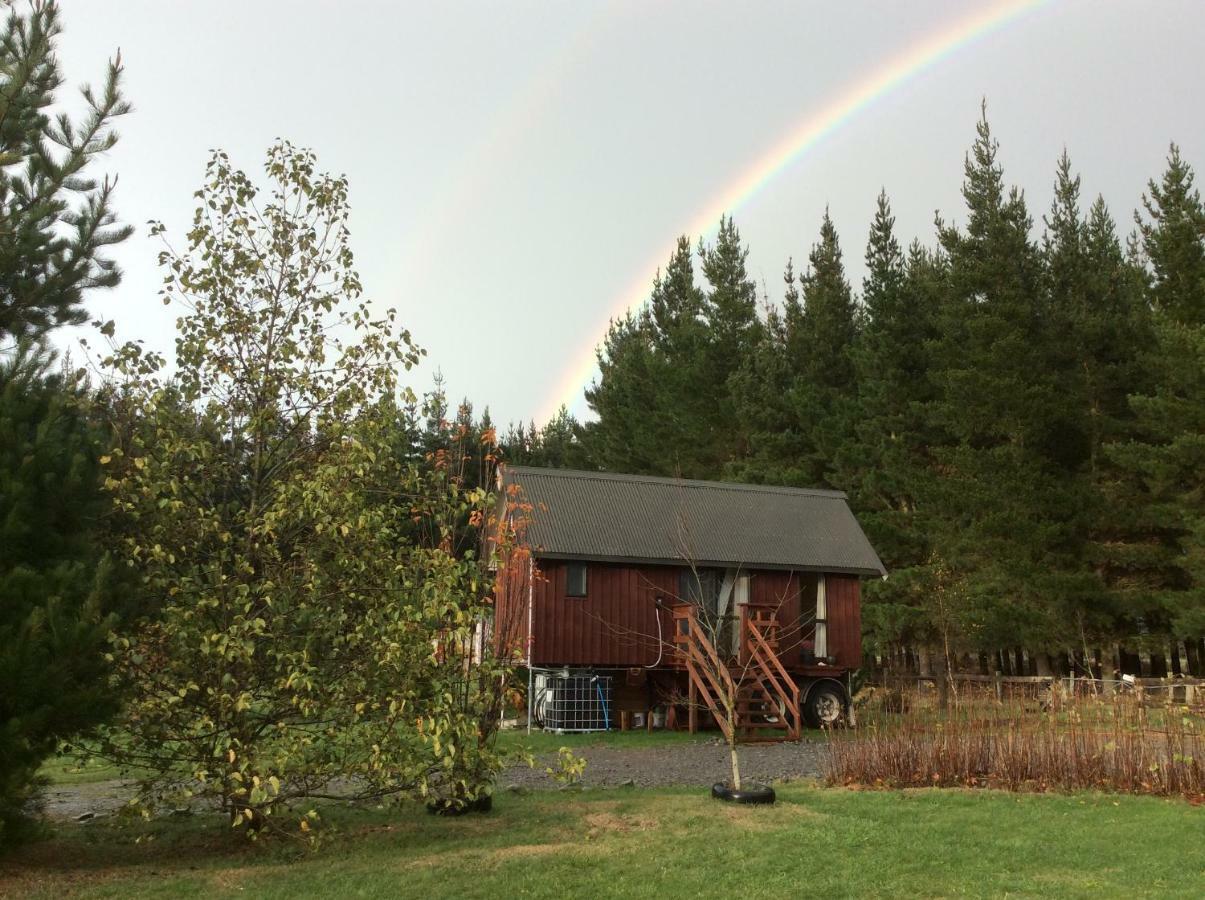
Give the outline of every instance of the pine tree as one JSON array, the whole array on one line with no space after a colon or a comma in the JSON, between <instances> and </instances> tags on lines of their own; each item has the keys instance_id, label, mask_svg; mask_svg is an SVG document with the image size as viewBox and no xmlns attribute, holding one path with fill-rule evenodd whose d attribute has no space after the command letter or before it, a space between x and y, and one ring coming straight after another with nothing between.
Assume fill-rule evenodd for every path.
<instances>
[{"instance_id":1,"label":"pine tree","mask_svg":"<svg viewBox=\"0 0 1205 900\"><path fill-rule=\"evenodd\" d=\"M1153 390L1130 397L1137 419L1134 439L1111 446L1113 458L1140 486L1129 498L1147 513L1130 537L1127 559L1139 575L1131 580L1138 618L1135 630L1172 635L1185 641L1190 667L1201 673L1205 659L1205 445L1205 210L1193 183L1193 173L1173 144L1161 184L1151 183L1144 205L1148 218L1137 216L1143 257L1149 266L1156 336L1150 361L1156 378Z\"/></svg>"},{"instance_id":2,"label":"pine tree","mask_svg":"<svg viewBox=\"0 0 1205 900\"><path fill-rule=\"evenodd\" d=\"M586 401L597 418L583 426L581 436L584 454L592 467L613 471L650 474L666 472L673 452L671 448L659 445L653 420L658 408L657 361L654 356L653 343L654 327L649 313L646 309L637 314L627 313L623 319L611 323L605 338L597 353L600 376L585 392Z\"/></svg>"},{"instance_id":3,"label":"pine tree","mask_svg":"<svg viewBox=\"0 0 1205 900\"><path fill-rule=\"evenodd\" d=\"M730 389L739 431L743 439L744 449L726 465L726 477L739 482L778 484L794 484L801 480L793 468L804 452L804 440L790 397L795 378L787 351L787 325L783 314L774 305L770 305L749 349L730 381ZM785 315L796 321L801 313L797 279L792 262L788 261L783 278L786 287L784 301Z\"/></svg>"},{"instance_id":4,"label":"pine tree","mask_svg":"<svg viewBox=\"0 0 1205 900\"><path fill-rule=\"evenodd\" d=\"M893 640L916 644L933 641L933 626L925 608L932 595L929 545L923 509L918 509L917 493L932 463L928 447L937 440L928 424L927 407L935 395L928 354L937 334L937 308L940 297L941 262L915 243L906 258L894 234L894 219L885 192L880 194L866 252L867 275L862 284L866 318L853 349L857 386L857 406L853 432L837 459L839 485L849 492L851 503L892 576L888 580L867 585L864 617L880 649Z\"/></svg>"},{"instance_id":5,"label":"pine tree","mask_svg":"<svg viewBox=\"0 0 1205 900\"><path fill-rule=\"evenodd\" d=\"M791 482L809 488L834 485L834 460L852 428L855 379L852 351L857 329L857 312L851 289L845 275L838 235L826 208L821 227L820 238L809 253L809 268L800 279L801 304L788 295L785 311L787 357L793 374L791 403L803 446Z\"/></svg>"},{"instance_id":6,"label":"pine tree","mask_svg":"<svg viewBox=\"0 0 1205 900\"><path fill-rule=\"evenodd\" d=\"M130 110L120 93L121 57L110 63L103 89L98 93L85 86L82 93L88 110L79 123L64 114L52 118L48 113L64 80L54 51L61 27L56 3L33 2L26 14L11 10L0 38L0 199L0 337L37 337L56 325L83 323L88 316L81 303L90 288L115 286L121 274L104 250L129 236L131 227L117 225L112 207L113 180L96 181L86 173L96 157L112 148L117 140L113 121Z\"/></svg>"},{"instance_id":7,"label":"pine tree","mask_svg":"<svg viewBox=\"0 0 1205 900\"><path fill-rule=\"evenodd\" d=\"M1088 656L1092 647L1121 633L1132 633L1132 608L1122 591L1112 590L1128 577L1117 539L1131 530L1144 508L1121 500L1123 478L1106 456L1106 446L1128 434L1134 418L1126 396L1146 384L1142 357L1151 337L1140 274L1125 260L1112 218L1099 196L1085 219L1079 208L1080 178L1074 174L1066 151L1058 162L1052 207L1044 222L1043 255L1054 330L1065 338L1056 344L1052 358L1060 391L1075 399L1066 431L1083 439L1081 446L1069 440L1062 446L1068 465L1083 464L1077 476L1083 502L1074 521L1083 539L1083 591L1065 593L1058 614L1075 629L1074 649Z\"/></svg>"},{"instance_id":8,"label":"pine tree","mask_svg":"<svg viewBox=\"0 0 1205 900\"><path fill-rule=\"evenodd\" d=\"M20 836L27 802L38 793L37 770L60 742L104 721L115 709L104 660L111 623L108 619L110 572L100 541L100 523L108 504L102 493L98 449L103 434L89 421L85 391L69 377L51 373L51 357L30 345L22 345L14 356L0 363L0 599L0 739L0 847Z\"/></svg>"},{"instance_id":9,"label":"pine tree","mask_svg":"<svg viewBox=\"0 0 1205 900\"><path fill-rule=\"evenodd\" d=\"M939 397L930 405L934 423L949 435L949 445L934 449L938 464L924 500L935 510L933 536L937 558L962 582L966 599L960 625L970 641L983 648L1017 645L1039 650L1061 649L1069 639L1069 630L1055 611L1065 596L1084 589L1074 513L1082 504L1068 476L1080 463L1066 448L1080 446L1083 438L1069 429L1071 398L1064 396L1057 364L1058 320L1044 296L1041 257L1030 238L1031 222L1023 196L1016 189L1006 190L996 144L984 115L978 124L976 141L966 161L963 193L969 214L965 232L939 222L939 238L950 263L934 360Z\"/></svg>"},{"instance_id":10,"label":"pine tree","mask_svg":"<svg viewBox=\"0 0 1205 900\"><path fill-rule=\"evenodd\" d=\"M1200 194L1195 188L1193 170L1182 158L1178 146L1173 143L1170 148L1167 168L1159 184L1151 181L1142 203L1148 218L1135 214L1145 256L1151 268L1153 305L1172 320L1191 325L1205 321L1205 293L1201 287L1205 280L1205 223Z\"/></svg>"},{"instance_id":11,"label":"pine tree","mask_svg":"<svg viewBox=\"0 0 1205 900\"><path fill-rule=\"evenodd\" d=\"M727 385L717 385L710 376L710 342L706 295L695 282L694 262L689 237L681 236L664 272L658 272L646 309L613 323L599 351L600 378L585 394L598 419L582 429L584 452L594 465L615 471L699 478L716 477L718 468L716 449L719 440L717 402Z\"/></svg>"},{"instance_id":12,"label":"pine tree","mask_svg":"<svg viewBox=\"0 0 1205 900\"><path fill-rule=\"evenodd\" d=\"M90 422L83 386L70 376L53 374L41 341L53 326L85 321L83 302L90 289L116 286L121 274L103 251L128 236L130 228L116 225L111 206L113 183L89 178L87 167L117 141L112 122L129 109L120 96L120 59L111 63L102 93L83 90L87 111L82 121L47 114L63 81L54 48L61 29L56 4L36 2L24 13L11 10L0 36L0 300L0 348L9 352L0 364L0 681L0 832L0 844L15 838L28 800L37 794L37 768L60 741L99 723L115 710L104 663L111 605L109 566L104 562L99 519L107 506L100 489L97 447L100 434Z\"/></svg>"},{"instance_id":13,"label":"pine tree","mask_svg":"<svg viewBox=\"0 0 1205 900\"><path fill-rule=\"evenodd\" d=\"M705 299L704 314L709 327L704 382L696 386L707 394L713 404L709 419L711 444L707 466L710 477L718 477L725 465L743 454L744 448L732 394L731 381L760 339L756 286L748 274L746 266L748 250L742 245L739 232L731 218L721 218L716 244L709 247L699 246L703 274L711 288Z\"/></svg>"}]
</instances>

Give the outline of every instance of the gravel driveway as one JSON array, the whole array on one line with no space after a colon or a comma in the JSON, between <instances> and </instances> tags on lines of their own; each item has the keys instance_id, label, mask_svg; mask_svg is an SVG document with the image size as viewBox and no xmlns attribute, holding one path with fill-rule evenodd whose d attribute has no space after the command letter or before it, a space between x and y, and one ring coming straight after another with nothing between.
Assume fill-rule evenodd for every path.
<instances>
[{"instance_id":1,"label":"gravel driveway","mask_svg":"<svg viewBox=\"0 0 1205 900\"><path fill-rule=\"evenodd\" d=\"M574 748L574 753L588 762L581 782L588 787L612 787L630 784L642 787L708 785L730 778L730 762L727 745L718 740L644 747L638 746L611 747L606 745ZM765 782L819 777L824 773L825 744L805 741L743 745L739 752L742 778ZM499 777L499 787L549 788L557 785L543 770L554 760L553 756L538 756L535 768L513 767Z\"/></svg>"},{"instance_id":2,"label":"gravel driveway","mask_svg":"<svg viewBox=\"0 0 1205 900\"><path fill-rule=\"evenodd\" d=\"M575 749L575 753L588 761L581 783L588 787L614 787L631 785L640 787L683 786L708 786L729 776L729 759L727 746L718 740L644 746L589 746ZM743 777L762 782L819 777L823 772L825 748L823 743L803 741L798 743L772 743L741 746L740 757ZM133 796L133 782L112 780L93 783L52 786L44 795L46 814L52 819L85 821L110 815ZM504 771L498 781L498 789L556 789L557 783L545 773L545 766L555 765L555 754L538 755L535 767L516 766Z\"/></svg>"}]
</instances>

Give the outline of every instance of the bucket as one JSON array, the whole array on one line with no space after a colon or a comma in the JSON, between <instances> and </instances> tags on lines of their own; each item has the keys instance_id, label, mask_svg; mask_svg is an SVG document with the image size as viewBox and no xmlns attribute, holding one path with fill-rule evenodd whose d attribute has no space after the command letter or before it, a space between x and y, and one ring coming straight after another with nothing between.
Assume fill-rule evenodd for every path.
<instances>
[{"instance_id":1,"label":"bucket","mask_svg":"<svg viewBox=\"0 0 1205 900\"><path fill-rule=\"evenodd\" d=\"M632 715L632 728L641 728L645 727L645 713L641 712L634 712Z\"/></svg>"},{"instance_id":2,"label":"bucket","mask_svg":"<svg viewBox=\"0 0 1205 900\"><path fill-rule=\"evenodd\" d=\"M652 725L654 729L661 729L665 727L666 713L662 710L655 710L652 714Z\"/></svg>"}]
</instances>

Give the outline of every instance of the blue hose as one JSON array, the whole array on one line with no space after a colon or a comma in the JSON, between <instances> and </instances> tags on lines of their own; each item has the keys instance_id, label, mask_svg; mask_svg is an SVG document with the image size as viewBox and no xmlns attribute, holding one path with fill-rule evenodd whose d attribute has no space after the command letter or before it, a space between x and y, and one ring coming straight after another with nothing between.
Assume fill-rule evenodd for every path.
<instances>
[{"instance_id":1,"label":"blue hose","mask_svg":"<svg viewBox=\"0 0 1205 900\"><path fill-rule=\"evenodd\" d=\"M606 701L602 689L600 680L596 680L596 687L600 702L603 711L604 717L605 730L610 730L609 719L609 713Z\"/></svg>"}]
</instances>

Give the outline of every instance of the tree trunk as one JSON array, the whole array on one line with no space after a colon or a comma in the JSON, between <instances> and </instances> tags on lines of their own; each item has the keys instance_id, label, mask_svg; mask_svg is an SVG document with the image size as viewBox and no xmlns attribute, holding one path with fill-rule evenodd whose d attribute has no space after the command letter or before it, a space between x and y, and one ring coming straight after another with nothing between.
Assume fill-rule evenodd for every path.
<instances>
[{"instance_id":1,"label":"tree trunk","mask_svg":"<svg viewBox=\"0 0 1205 900\"><path fill-rule=\"evenodd\" d=\"M1197 653L1196 642L1190 639L1184 641L1184 647L1188 672L1192 677L1198 677L1202 674L1201 665L1201 660Z\"/></svg>"},{"instance_id":2,"label":"tree trunk","mask_svg":"<svg viewBox=\"0 0 1205 900\"><path fill-rule=\"evenodd\" d=\"M1150 654L1150 677L1155 678L1166 678L1168 674L1168 668L1165 656L1162 652L1152 651Z\"/></svg>"},{"instance_id":3,"label":"tree trunk","mask_svg":"<svg viewBox=\"0 0 1205 900\"><path fill-rule=\"evenodd\" d=\"M736 790L741 790L741 779L739 762L737 744L735 736L735 729L730 732L733 736L729 742L730 757L732 777L732 788Z\"/></svg>"}]
</instances>

